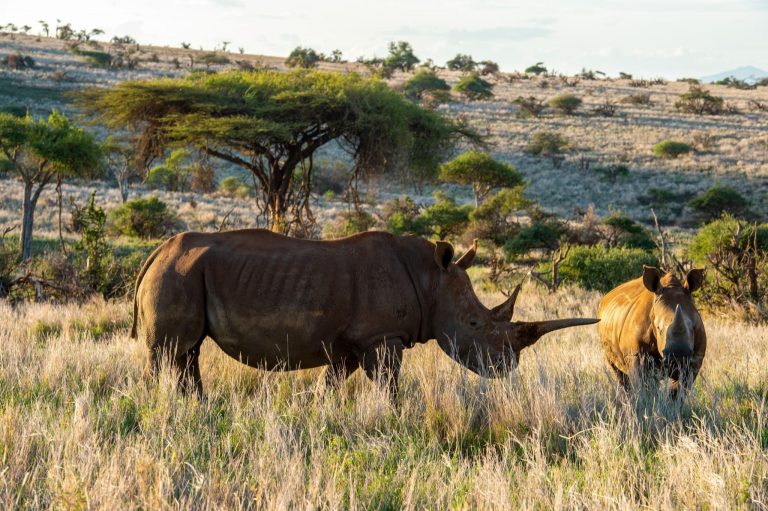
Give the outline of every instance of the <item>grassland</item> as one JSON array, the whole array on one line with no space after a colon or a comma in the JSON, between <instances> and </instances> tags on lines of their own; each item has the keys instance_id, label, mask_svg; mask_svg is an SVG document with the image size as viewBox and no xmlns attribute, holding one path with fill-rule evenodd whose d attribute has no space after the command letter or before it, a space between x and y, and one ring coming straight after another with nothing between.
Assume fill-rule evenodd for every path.
<instances>
[{"instance_id":1,"label":"grassland","mask_svg":"<svg viewBox=\"0 0 768 511\"><path fill-rule=\"evenodd\" d=\"M702 372L686 405L674 405L655 393L631 398L615 386L604 363L594 328L578 328L547 336L521 357L520 372L500 380L483 380L458 367L431 342L406 353L399 409L391 406L386 395L359 373L337 391L326 390L320 370L277 374L248 368L225 356L210 340L203 343L202 371L209 398L202 402L176 394L170 372L164 372L158 384L142 379L145 348L127 335L128 304L91 302L83 307L38 304L0 305L0 504L4 509L340 509L764 509L768 503L768 430L765 404L768 373L768 329L708 319L709 348ZM570 288L549 296L527 287L520 299L521 319L593 314L598 295ZM501 295L481 295L487 306L502 300Z\"/></svg>"}]
</instances>

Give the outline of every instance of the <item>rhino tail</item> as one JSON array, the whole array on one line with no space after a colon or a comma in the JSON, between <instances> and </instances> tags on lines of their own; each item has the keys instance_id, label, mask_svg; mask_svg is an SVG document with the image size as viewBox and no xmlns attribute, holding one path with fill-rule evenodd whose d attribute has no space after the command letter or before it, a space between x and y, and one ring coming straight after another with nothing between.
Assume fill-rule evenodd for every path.
<instances>
[{"instance_id":1,"label":"rhino tail","mask_svg":"<svg viewBox=\"0 0 768 511\"><path fill-rule=\"evenodd\" d=\"M147 258L142 266L138 275L137 276L135 284L133 300L133 319L130 337L134 339L137 338L138 308L138 290L144 276L155 259L165 244L164 242L152 252Z\"/></svg>"}]
</instances>

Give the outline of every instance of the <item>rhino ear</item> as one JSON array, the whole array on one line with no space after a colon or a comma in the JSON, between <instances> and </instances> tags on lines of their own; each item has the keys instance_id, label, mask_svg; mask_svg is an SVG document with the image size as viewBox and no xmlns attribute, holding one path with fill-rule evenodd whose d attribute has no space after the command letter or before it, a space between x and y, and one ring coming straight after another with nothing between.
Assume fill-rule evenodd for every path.
<instances>
[{"instance_id":1,"label":"rhino ear","mask_svg":"<svg viewBox=\"0 0 768 511\"><path fill-rule=\"evenodd\" d=\"M705 272L705 268L696 269L694 268L689 271L686 276L684 285L687 290L691 293L697 290L703 285Z\"/></svg>"},{"instance_id":2,"label":"rhino ear","mask_svg":"<svg viewBox=\"0 0 768 511\"><path fill-rule=\"evenodd\" d=\"M465 270L471 266L476 255L477 249L477 244L478 240L474 239L472 247L460 258L456 262L457 266Z\"/></svg>"},{"instance_id":3,"label":"rhino ear","mask_svg":"<svg viewBox=\"0 0 768 511\"><path fill-rule=\"evenodd\" d=\"M447 269L451 262L453 258L454 254L454 250L451 244L447 242L441 241L435 241L435 247L434 258L437 265L443 269Z\"/></svg>"},{"instance_id":4,"label":"rhino ear","mask_svg":"<svg viewBox=\"0 0 768 511\"><path fill-rule=\"evenodd\" d=\"M643 265L643 283L646 289L654 293L658 293L661 289L661 273L658 268L649 266Z\"/></svg>"}]
</instances>

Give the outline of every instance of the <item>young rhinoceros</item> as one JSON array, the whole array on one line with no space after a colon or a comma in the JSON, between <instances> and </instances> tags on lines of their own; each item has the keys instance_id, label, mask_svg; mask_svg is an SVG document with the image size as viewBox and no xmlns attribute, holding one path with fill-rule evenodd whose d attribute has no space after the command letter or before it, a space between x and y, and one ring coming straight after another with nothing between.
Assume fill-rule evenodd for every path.
<instances>
[{"instance_id":1,"label":"young rhinoceros","mask_svg":"<svg viewBox=\"0 0 768 511\"><path fill-rule=\"evenodd\" d=\"M702 320L693 302L691 294L703 284L704 269L693 269L688 272L683 283L671 273L662 274L658 268L645 266L643 276L623 284L609 292L601 301L598 308L599 325L598 330L607 360L622 385L628 389L633 375L645 379L653 372L658 375L667 376L672 380L671 389L672 397L676 398L682 383L685 392L690 389L701 367L705 355L707 338Z\"/></svg>"},{"instance_id":2,"label":"young rhinoceros","mask_svg":"<svg viewBox=\"0 0 768 511\"><path fill-rule=\"evenodd\" d=\"M516 294L495 309L488 309L477 299L466 271L475 257L475 247L454 263L452 245L441 241L434 243L414 236L396 236L381 232L369 232L334 241L313 241L290 238L263 230L243 230L218 233L183 233L168 240L147 259L137 279L132 337L139 332L150 348L150 372L155 373L165 352L181 375L182 388L202 391L198 359L200 345L207 336L232 357L254 367L287 370L329 366L329 380L341 379L362 366L370 377L381 374L395 390L403 349L435 338L448 354L473 371L482 372L489 367L501 371L516 367L520 351L546 333L562 328L595 323L597 319L575 319L510 323Z\"/></svg>"}]
</instances>

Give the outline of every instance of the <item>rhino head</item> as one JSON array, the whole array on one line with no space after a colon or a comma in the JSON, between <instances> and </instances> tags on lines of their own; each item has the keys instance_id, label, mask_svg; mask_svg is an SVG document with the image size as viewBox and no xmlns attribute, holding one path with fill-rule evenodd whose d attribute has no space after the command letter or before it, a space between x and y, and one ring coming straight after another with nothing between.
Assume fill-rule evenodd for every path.
<instances>
[{"instance_id":1,"label":"rhino head","mask_svg":"<svg viewBox=\"0 0 768 511\"><path fill-rule=\"evenodd\" d=\"M689 359L693 355L695 346L695 327L698 321L699 315L693 303L691 295L694 291L700 288L704 280L704 269L692 269L686 275L682 283L671 273L662 274L659 268L644 266L643 283L646 289L655 294L651 312L651 324L658 351L666 365L676 365Z\"/></svg>"},{"instance_id":2,"label":"rhino head","mask_svg":"<svg viewBox=\"0 0 768 511\"><path fill-rule=\"evenodd\" d=\"M597 323L599 319L581 318L527 322L511 322L516 299L520 289L519 284L506 301L490 310L482 304L475 293L466 270L471 266L476 254L476 244L463 256L453 264L454 249L449 243L438 241L435 247L434 260L441 270L433 299L432 330L441 349L466 368L484 376L502 376L517 366L521 350L534 344L541 336L552 331L569 327Z\"/></svg>"}]
</instances>

